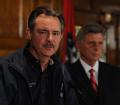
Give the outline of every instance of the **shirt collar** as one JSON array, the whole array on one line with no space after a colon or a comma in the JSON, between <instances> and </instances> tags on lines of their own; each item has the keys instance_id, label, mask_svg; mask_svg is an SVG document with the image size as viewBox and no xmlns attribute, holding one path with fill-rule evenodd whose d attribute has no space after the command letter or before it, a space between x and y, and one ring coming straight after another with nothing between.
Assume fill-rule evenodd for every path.
<instances>
[{"instance_id":1,"label":"shirt collar","mask_svg":"<svg viewBox=\"0 0 120 105\"><path fill-rule=\"evenodd\" d=\"M40 60L35 58L28 50L26 47L25 51L25 55L27 58L28 62L30 62L34 64L35 63L40 63ZM51 58L50 57L49 64L50 65L54 65L54 60Z\"/></svg>"},{"instance_id":2,"label":"shirt collar","mask_svg":"<svg viewBox=\"0 0 120 105\"><path fill-rule=\"evenodd\" d=\"M91 68L91 66L87 64L84 60L83 61L81 57L80 56L80 61L82 65L86 72L88 72ZM95 64L92 68L96 71L94 72L98 72L99 64L97 60Z\"/></svg>"},{"instance_id":3,"label":"shirt collar","mask_svg":"<svg viewBox=\"0 0 120 105\"><path fill-rule=\"evenodd\" d=\"M49 65L54 65L54 60L51 58L49 61Z\"/></svg>"}]
</instances>

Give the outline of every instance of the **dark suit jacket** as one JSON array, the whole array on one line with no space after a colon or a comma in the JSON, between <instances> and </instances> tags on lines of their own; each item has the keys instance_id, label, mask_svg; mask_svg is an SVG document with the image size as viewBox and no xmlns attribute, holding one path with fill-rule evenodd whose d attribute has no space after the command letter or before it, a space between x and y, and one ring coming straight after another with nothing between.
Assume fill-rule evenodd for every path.
<instances>
[{"instance_id":1,"label":"dark suit jacket","mask_svg":"<svg viewBox=\"0 0 120 105\"><path fill-rule=\"evenodd\" d=\"M120 105L120 69L111 65L105 63L99 62L98 81L98 93L96 94L92 88L90 81L87 76L82 65L81 64L79 60L73 64L69 65L67 63L67 67L70 73L73 80L73 85L75 89L79 99L80 105Z\"/></svg>"}]
</instances>

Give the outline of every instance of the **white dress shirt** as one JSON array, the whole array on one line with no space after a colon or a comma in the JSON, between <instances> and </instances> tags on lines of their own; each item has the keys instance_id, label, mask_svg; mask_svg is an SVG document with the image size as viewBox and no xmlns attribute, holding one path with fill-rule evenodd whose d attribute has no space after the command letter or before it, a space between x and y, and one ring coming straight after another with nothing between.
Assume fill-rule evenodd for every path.
<instances>
[{"instance_id":1,"label":"white dress shirt","mask_svg":"<svg viewBox=\"0 0 120 105\"><path fill-rule=\"evenodd\" d=\"M95 64L93 67L92 67L85 62L85 61L81 59L81 58L80 56L80 61L89 79L90 79L90 71L91 67L95 72L94 76L95 75L96 82L98 85L98 72L99 64L97 60Z\"/></svg>"}]
</instances>

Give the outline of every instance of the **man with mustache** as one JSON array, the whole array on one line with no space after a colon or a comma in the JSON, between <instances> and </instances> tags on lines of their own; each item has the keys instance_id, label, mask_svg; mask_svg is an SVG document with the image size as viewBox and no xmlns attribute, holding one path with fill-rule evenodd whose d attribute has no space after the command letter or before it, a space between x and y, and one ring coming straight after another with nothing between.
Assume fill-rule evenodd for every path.
<instances>
[{"instance_id":1,"label":"man with mustache","mask_svg":"<svg viewBox=\"0 0 120 105\"><path fill-rule=\"evenodd\" d=\"M103 45L105 37L105 29L100 25L96 23L89 23L85 25L78 31L77 38L76 37L78 50L80 54L80 58L74 63L70 65L67 64L67 67L70 73L73 80L74 85L73 85L76 91L79 101L80 105L120 105L120 68L115 67L111 65L100 61L101 56L103 51ZM83 96L82 98L80 97Z\"/></svg>"},{"instance_id":2,"label":"man with mustache","mask_svg":"<svg viewBox=\"0 0 120 105\"><path fill-rule=\"evenodd\" d=\"M76 97L72 88L67 85L68 81L70 84L70 79L67 73L57 57L56 53L59 47L61 40L63 36L64 26L64 21L63 16L45 7L39 7L32 11L32 12L29 17L28 22L28 26L27 31L26 38L28 42L25 48L21 49L14 53L9 56L6 57L1 60L0 73L0 105L76 105Z\"/></svg>"}]
</instances>

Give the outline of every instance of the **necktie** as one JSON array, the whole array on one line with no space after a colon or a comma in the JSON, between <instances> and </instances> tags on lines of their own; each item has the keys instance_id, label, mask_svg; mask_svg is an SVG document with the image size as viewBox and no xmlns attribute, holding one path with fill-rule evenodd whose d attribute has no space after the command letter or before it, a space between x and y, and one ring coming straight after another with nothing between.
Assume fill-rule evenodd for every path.
<instances>
[{"instance_id":1,"label":"necktie","mask_svg":"<svg viewBox=\"0 0 120 105\"><path fill-rule=\"evenodd\" d=\"M94 70L92 68L90 71L90 80L93 88L96 93L97 91L97 85L94 74Z\"/></svg>"}]
</instances>

